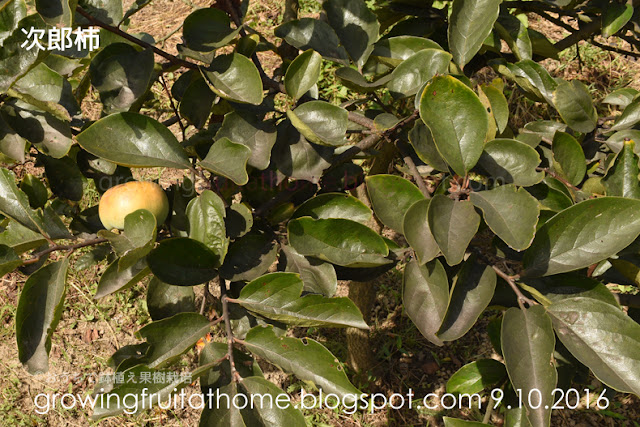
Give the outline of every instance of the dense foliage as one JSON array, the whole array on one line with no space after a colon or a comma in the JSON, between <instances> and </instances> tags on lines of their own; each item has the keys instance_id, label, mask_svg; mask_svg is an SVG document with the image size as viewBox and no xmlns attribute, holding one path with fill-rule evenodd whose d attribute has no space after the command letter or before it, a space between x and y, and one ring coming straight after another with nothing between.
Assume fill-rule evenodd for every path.
<instances>
[{"instance_id":1,"label":"dense foliage","mask_svg":"<svg viewBox=\"0 0 640 427\"><path fill-rule=\"evenodd\" d=\"M483 393L501 387L506 397L494 411L509 426L549 426L556 387L569 387L566 366L587 367L609 388L640 396L640 326L603 283L638 283L640 268L640 184L639 180L640 98L635 90L623 87L601 101L622 111L614 117L598 117L609 109L595 103L584 83L553 78L539 62L583 40L637 57L639 12L630 4L607 2L463 0L427 2L406 0L366 3L362 0L324 0L322 19L296 18L296 2L287 0L286 21L273 30L279 46L242 24L248 3L220 2L217 7L196 10L185 18L178 57L157 48L147 34L126 34L128 18L150 2L138 0L130 11L123 11L121 0L35 1L35 8L21 0L0 2L0 150L4 167L0 171L0 274L18 269L28 276L21 293L15 321L20 360L31 373L47 371L51 339L63 311L68 270L107 259L109 263L98 284L96 299L126 289L149 277L148 306L153 321L136 332L143 343L119 349L111 359L112 369L139 378L168 370L213 328L223 328L226 342L209 342L200 354L200 367L192 372L203 391L220 389L228 393L280 393L279 388L265 379L254 357L261 358L347 401L358 392L332 354L320 342L285 335L291 327L369 328L357 306L348 298L334 296L338 280L371 281L392 268L402 269L404 310L427 340L439 347L464 336L488 307L504 307L503 321L492 324L489 333L503 362L479 360L463 367L448 383L448 392ZM81 209L89 191L101 192L132 179L131 167L185 169L186 177L167 190L171 206L168 221L159 225L145 209L128 215L121 233L103 229L96 205ZM29 28L101 26L101 48L97 51L24 49ZM204 410L200 425L305 425L300 410L261 407L252 411L212 407ZM558 120L537 120L515 129L505 93L549 106ZM162 123L140 112L157 80L169 91L176 116ZM193 299L193 287L218 283L220 316L210 320L182 302ZM528 27L526 11L567 28L569 36L555 43ZM351 101L339 105L319 98L318 83L331 76L350 89ZM116 384L111 393L139 393L144 385L163 396L189 384L178 380L167 384ZM91 86L99 93L103 113L97 122L84 117L80 107ZM274 51L284 64L267 77L255 52ZM94 409L95 419L120 414L125 408L107 403ZM24 173L20 166L31 161L44 168L44 180ZM592 38L619 35L628 47L609 46ZM478 85L478 72L490 67L501 77ZM169 89L163 75L183 71ZM82 247L86 253L73 264L69 255ZM463 421L447 418L446 426L467 425ZM180 139L167 127L180 124ZM579 22L576 29L562 16Z\"/></svg>"}]
</instances>

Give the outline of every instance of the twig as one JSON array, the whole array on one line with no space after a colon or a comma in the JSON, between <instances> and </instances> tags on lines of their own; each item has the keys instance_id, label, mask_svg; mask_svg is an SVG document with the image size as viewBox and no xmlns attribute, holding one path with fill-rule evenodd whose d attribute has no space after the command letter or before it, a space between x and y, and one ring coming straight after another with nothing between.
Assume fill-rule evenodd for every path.
<instances>
[{"instance_id":1,"label":"twig","mask_svg":"<svg viewBox=\"0 0 640 427\"><path fill-rule=\"evenodd\" d=\"M173 110L176 117L181 130L182 136L182 141L186 140L186 130L183 123L181 119L176 105L175 104L174 99L167 85L163 75L160 73L160 80L169 98L170 104Z\"/></svg>"},{"instance_id":2,"label":"twig","mask_svg":"<svg viewBox=\"0 0 640 427\"><path fill-rule=\"evenodd\" d=\"M230 317L229 313L228 304L229 300L227 294L227 289L226 280L220 278L219 280L221 293L221 299L223 311L223 316L225 324L225 331L227 340L228 348L228 354L229 358L231 375L233 380L236 382L240 381L241 378L239 374L236 369L233 353L234 336L231 327Z\"/></svg>"},{"instance_id":3,"label":"twig","mask_svg":"<svg viewBox=\"0 0 640 427\"><path fill-rule=\"evenodd\" d=\"M538 305L536 301L526 297L521 291L515 282L519 277L519 275L512 276L507 274L495 265L491 265L491 266L498 276L504 279L509 285L517 296L518 303L521 309L525 309L523 303L527 303L529 306Z\"/></svg>"},{"instance_id":4,"label":"twig","mask_svg":"<svg viewBox=\"0 0 640 427\"><path fill-rule=\"evenodd\" d=\"M634 308L640 308L640 294L632 295L633 294L613 293L612 293L620 305L626 306Z\"/></svg>"},{"instance_id":5,"label":"twig","mask_svg":"<svg viewBox=\"0 0 640 427\"><path fill-rule=\"evenodd\" d=\"M590 40L589 43L600 48L604 50L611 51L625 56L629 56L637 58L640 58L640 53L638 53L619 48L612 46L606 45L598 42L594 40Z\"/></svg>"},{"instance_id":6,"label":"twig","mask_svg":"<svg viewBox=\"0 0 640 427\"><path fill-rule=\"evenodd\" d=\"M554 44L554 47L560 51L562 51L572 46L598 32L601 28L601 19L596 19L580 28L580 29L571 33L570 35Z\"/></svg>"},{"instance_id":7,"label":"twig","mask_svg":"<svg viewBox=\"0 0 640 427\"><path fill-rule=\"evenodd\" d=\"M577 191L581 191L581 189L575 186L565 179L548 168L544 168L538 167L537 166L536 171L540 171L544 172L554 178L558 180L567 186Z\"/></svg>"},{"instance_id":8,"label":"twig","mask_svg":"<svg viewBox=\"0 0 640 427\"><path fill-rule=\"evenodd\" d=\"M44 250L35 254L30 258L24 261L22 265L27 265L37 263L41 257L47 255L52 252L57 251L65 251L63 250L73 251L80 248L100 244L108 241L107 239L101 238L95 238L97 239L87 240L83 242L71 245L63 245L55 244Z\"/></svg>"},{"instance_id":9,"label":"twig","mask_svg":"<svg viewBox=\"0 0 640 427\"><path fill-rule=\"evenodd\" d=\"M429 199L431 195L428 189L413 160L410 154L406 143L398 140L396 142L396 146L400 152L403 157L403 160L409 169L418 187L425 197L425 198Z\"/></svg>"},{"instance_id":10,"label":"twig","mask_svg":"<svg viewBox=\"0 0 640 427\"><path fill-rule=\"evenodd\" d=\"M197 69L198 65L182 59L158 48L131 35L123 31L118 28L101 21L88 13L81 7L77 5L76 12L84 17L94 25L102 28L108 31L118 35L142 47L150 49L158 55L168 60L172 63L178 65L191 69Z\"/></svg>"}]
</instances>

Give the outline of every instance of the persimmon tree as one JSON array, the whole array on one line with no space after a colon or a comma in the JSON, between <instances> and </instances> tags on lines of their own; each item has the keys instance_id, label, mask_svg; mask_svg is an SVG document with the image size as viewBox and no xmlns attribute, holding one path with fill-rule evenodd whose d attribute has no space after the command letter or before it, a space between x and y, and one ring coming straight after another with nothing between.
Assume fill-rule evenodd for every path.
<instances>
[{"instance_id":1,"label":"persimmon tree","mask_svg":"<svg viewBox=\"0 0 640 427\"><path fill-rule=\"evenodd\" d=\"M192 372L203 391L279 394L282 390L265 379L255 359L262 359L349 402L359 393L331 352L316 340L291 337L290 328L313 327L367 329L368 303L357 295L373 291L376 278L393 268L403 270L403 309L427 341L439 347L464 336L488 307L503 311L502 320L491 324L488 332L503 361L480 359L460 369L446 384L451 393L485 393L500 388L506 397L488 408L483 423L502 418L507 426L548 426L560 383L557 370L567 365L586 367L607 387L640 396L640 326L622 306L638 305L630 295L613 295L605 282L638 284L640 219L639 147L640 99L636 90L624 87L595 102L584 83L553 78L539 62L583 41L629 56L638 56L638 12L632 5L614 2L459 0L437 2L325 0L320 19L298 18L296 1L286 1L285 21L266 36L243 24L249 2L223 1L185 16L177 57L159 48L148 34L127 34L128 18L151 2L139 1L127 12L118 0L47 1L28 5L22 0L0 1L0 209L0 271L5 274L17 269L28 276L20 295L15 322L19 359L30 373L47 372L51 340L64 308L67 272L81 262L108 260L94 298L126 290L149 277L147 303L152 321L136 332L142 343L117 349L109 362L114 370L139 379L168 371L206 334L218 328L226 340L209 342L200 353L200 366ZM184 169L185 177L166 189L171 207L168 219L162 225L145 209L128 214L122 231L105 230L98 217L98 205L79 209L90 188L100 192L133 179L131 168ZM305 425L299 409L262 406L251 409L205 408L200 425ZM97 52L24 49L30 29L101 27L101 47ZM188 383L178 379L163 383L98 384L102 391L118 394L156 392L155 405ZM514 127L506 95L549 106L550 118ZM142 112L157 81L170 97L173 116L163 123ZM318 88L328 71L350 90L350 101L338 105L320 97ZM569 36L554 43L528 26L527 12L567 29ZM80 107L91 86L99 94L102 110L100 120L87 120ZM282 59L282 66L267 75L256 53L270 51ZM125 408L105 402L94 409L94 419L121 414ZM338 279L353 281L352 299L335 296ZM205 289L201 313L192 303L195 286ZM26 162L45 167L42 178L24 172ZM489 66L498 78L477 80ZM445 417L446 426L468 425L463 421ZM615 46L595 37L617 35ZM179 78L168 85L165 74L178 73ZM599 394L596 404L606 406L607 396Z\"/></svg>"}]
</instances>

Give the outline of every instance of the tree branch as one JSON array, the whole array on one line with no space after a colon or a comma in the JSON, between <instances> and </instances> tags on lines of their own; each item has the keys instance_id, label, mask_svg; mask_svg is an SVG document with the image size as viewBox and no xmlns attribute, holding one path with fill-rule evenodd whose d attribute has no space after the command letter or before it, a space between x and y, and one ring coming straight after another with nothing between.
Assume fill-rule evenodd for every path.
<instances>
[{"instance_id":1,"label":"tree branch","mask_svg":"<svg viewBox=\"0 0 640 427\"><path fill-rule=\"evenodd\" d=\"M412 158L405 142L397 140L396 142L396 146L400 152L403 157L403 160L409 169L418 187L422 193L427 199L431 198L431 194L428 189Z\"/></svg>"},{"instance_id":2,"label":"tree branch","mask_svg":"<svg viewBox=\"0 0 640 427\"><path fill-rule=\"evenodd\" d=\"M598 42L594 40L590 40L589 43L602 49L605 50L617 53L621 55L634 57L635 58L640 58L640 53L630 51L613 46L606 45Z\"/></svg>"},{"instance_id":3,"label":"tree branch","mask_svg":"<svg viewBox=\"0 0 640 427\"><path fill-rule=\"evenodd\" d=\"M23 265L28 265L36 263L44 256L55 251L74 251L80 248L89 246L96 245L107 242L107 239L101 238L95 238L97 239L88 240L76 244L70 245L63 245L55 244L44 250L35 254L30 258L24 261L23 260Z\"/></svg>"},{"instance_id":4,"label":"tree branch","mask_svg":"<svg viewBox=\"0 0 640 427\"><path fill-rule=\"evenodd\" d=\"M236 369L233 352L234 336L231 327L228 305L229 299L227 295L227 289L226 280L219 278L219 281L221 293L221 299L223 311L223 317L225 324L225 331L228 347L228 352L231 374L233 381L238 382L241 378Z\"/></svg>"},{"instance_id":5,"label":"tree branch","mask_svg":"<svg viewBox=\"0 0 640 427\"><path fill-rule=\"evenodd\" d=\"M541 171L556 179L572 189L577 191L581 191L581 189L575 186L568 181L564 178L547 168L536 167L536 171Z\"/></svg>"}]
</instances>

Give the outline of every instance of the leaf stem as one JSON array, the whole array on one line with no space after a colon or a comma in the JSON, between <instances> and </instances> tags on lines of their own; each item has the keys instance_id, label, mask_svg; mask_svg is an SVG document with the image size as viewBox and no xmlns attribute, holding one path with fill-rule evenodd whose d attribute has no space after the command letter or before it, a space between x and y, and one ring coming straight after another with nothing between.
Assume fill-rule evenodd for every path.
<instances>
[{"instance_id":1,"label":"leaf stem","mask_svg":"<svg viewBox=\"0 0 640 427\"><path fill-rule=\"evenodd\" d=\"M238 382L242 379L236 369L233 353L234 336L231 327L228 305L229 299L227 295L227 287L226 280L219 278L219 281L221 293L221 299L223 311L223 316L225 324L225 330L228 347L228 353L230 365L231 375L235 382Z\"/></svg>"}]
</instances>

